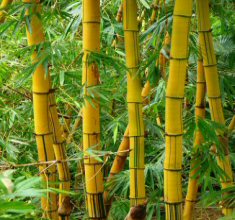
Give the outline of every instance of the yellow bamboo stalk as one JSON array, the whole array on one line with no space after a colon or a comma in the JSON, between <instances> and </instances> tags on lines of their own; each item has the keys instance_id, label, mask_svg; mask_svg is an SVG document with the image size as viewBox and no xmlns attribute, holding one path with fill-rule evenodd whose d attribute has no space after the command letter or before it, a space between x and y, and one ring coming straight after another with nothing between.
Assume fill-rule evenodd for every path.
<instances>
[{"instance_id":1,"label":"yellow bamboo stalk","mask_svg":"<svg viewBox=\"0 0 235 220\"><path fill-rule=\"evenodd\" d=\"M140 58L139 49L138 26L137 15L137 5L136 1L132 0L123 0L123 12L124 34L126 57L126 65L128 69L127 78L127 101L128 105L129 127L130 153L130 203L131 207L135 207L144 203L145 201L145 195L144 158L144 126L142 114L141 80L138 74L139 62Z\"/></svg>"},{"instance_id":2,"label":"yellow bamboo stalk","mask_svg":"<svg viewBox=\"0 0 235 220\"><path fill-rule=\"evenodd\" d=\"M126 151L129 150L129 126L127 126L121 143L118 149L118 152L113 162L112 166L110 170L109 176L106 181L107 183L111 181L112 177L119 173L123 170L126 160L126 159L129 154L130 153ZM150 102L146 101L145 101L149 95L151 90L151 86L149 81L147 81L144 86L141 93L142 98L144 105L148 104ZM111 207L112 201L112 199L109 195L109 191L106 190L104 194L104 199L106 210L107 216Z\"/></svg>"},{"instance_id":3,"label":"yellow bamboo stalk","mask_svg":"<svg viewBox=\"0 0 235 220\"><path fill-rule=\"evenodd\" d=\"M74 123L70 133L69 134L66 140L66 143L69 144L71 143L74 135L77 130L82 123L82 118L81 114L82 116L82 111L80 111L77 118L76 119Z\"/></svg>"},{"instance_id":4,"label":"yellow bamboo stalk","mask_svg":"<svg viewBox=\"0 0 235 220\"><path fill-rule=\"evenodd\" d=\"M149 104L150 100L149 96L151 89L151 85L149 80L147 80L143 87L141 92L142 102L144 106L148 104ZM149 73L148 68L145 72L146 78L147 78Z\"/></svg>"},{"instance_id":5,"label":"yellow bamboo stalk","mask_svg":"<svg viewBox=\"0 0 235 220\"><path fill-rule=\"evenodd\" d=\"M232 131L235 129L235 117L234 115L229 125L229 130Z\"/></svg>"},{"instance_id":6,"label":"yellow bamboo stalk","mask_svg":"<svg viewBox=\"0 0 235 220\"><path fill-rule=\"evenodd\" d=\"M198 163L200 163L199 158L192 158L189 178L187 195L186 196L183 219L186 220L192 220L193 218L193 213L195 204L197 201L198 184L198 180L195 177L196 174L199 168L196 169L195 166L198 166ZM196 104L195 108L196 124L198 120L200 118L205 118L205 96L206 86L205 77L202 58L198 61L197 79L196 98ZM199 130L195 132L194 147L201 145L203 141L203 137L200 131Z\"/></svg>"},{"instance_id":7,"label":"yellow bamboo stalk","mask_svg":"<svg viewBox=\"0 0 235 220\"><path fill-rule=\"evenodd\" d=\"M70 105L68 104L66 104L66 108L65 109L66 111L68 116L69 116L68 118L64 118L63 131L63 135L65 139L67 138L70 132L70 126L71 122L72 110Z\"/></svg>"},{"instance_id":8,"label":"yellow bamboo stalk","mask_svg":"<svg viewBox=\"0 0 235 220\"><path fill-rule=\"evenodd\" d=\"M87 197L87 208L89 219L106 219L106 215L103 200L103 193L104 189L102 169L102 163L95 158L89 156L87 152L88 149L93 149L98 150L101 148L100 137L100 109L99 98L97 94L93 91L94 99L90 94L89 89L99 84L99 74L97 65L94 63L90 64L88 59L90 52L100 52L100 0L83 0L83 48L84 52L83 61L83 69L82 84L84 88L84 96L83 117L83 146L86 157L84 161L85 171L85 177Z\"/></svg>"},{"instance_id":9,"label":"yellow bamboo stalk","mask_svg":"<svg viewBox=\"0 0 235 220\"><path fill-rule=\"evenodd\" d=\"M53 145L55 156L57 161L64 161L57 164L58 171L60 184L60 190L68 191L69 193L70 189L70 181L71 181L70 177L70 173L68 163L66 160L67 159L65 145L65 141L63 137L63 133L62 128L60 124L57 111L55 98L54 91L53 89L50 90L49 101L49 112L51 121L51 125L53 133ZM71 218L69 218L72 208L70 201L70 197L66 194L60 193L59 196L59 206L58 208L59 220L68 220Z\"/></svg>"},{"instance_id":10,"label":"yellow bamboo stalk","mask_svg":"<svg viewBox=\"0 0 235 220\"><path fill-rule=\"evenodd\" d=\"M161 51L160 50L159 63L161 75L164 80L166 80L166 72L167 64L169 61L169 57L166 56L169 54L164 54L170 52L169 49L170 51L170 46L171 38L168 32L168 30L165 35L163 47ZM164 53L163 51L164 49Z\"/></svg>"},{"instance_id":11,"label":"yellow bamboo stalk","mask_svg":"<svg viewBox=\"0 0 235 220\"><path fill-rule=\"evenodd\" d=\"M219 123L224 125L225 123L222 104L219 79L217 68L217 63L213 43L210 20L209 13L210 15L209 8L209 0L197 0L198 27L199 35L199 40L203 58L203 62L205 73L206 83L209 102L212 120ZM225 189L233 185L233 175L231 166L231 162L229 156L228 141L226 137L224 139L224 133L218 131L218 135L222 146L224 148L224 152L225 158L217 157L218 164L221 168L227 175L227 177L221 181L222 188ZM234 209L227 204L223 204L223 209L222 211L224 215L231 215Z\"/></svg>"},{"instance_id":12,"label":"yellow bamboo stalk","mask_svg":"<svg viewBox=\"0 0 235 220\"><path fill-rule=\"evenodd\" d=\"M6 13L4 10L6 8L11 4L13 0L2 0L0 7L0 24L4 22Z\"/></svg>"},{"instance_id":13,"label":"yellow bamboo stalk","mask_svg":"<svg viewBox=\"0 0 235 220\"><path fill-rule=\"evenodd\" d=\"M38 150L39 161L49 161L54 160L53 143L53 137L50 125L50 120L48 112L49 104L49 96L50 84L49 77L46 73L45 68L41 63L36 69L33 75L33 98L34 116L35 132ZM41 11L41 6L38 1L24 0L24 3L30 4L30 6L26 12L26 16L30 16L30 31L27 27L28 46L36 46L44 42L45 42L42 24L40 19L38 15ZM44 212L44 217L55 220L58 219L57 208L56 194L52 193L47 193L47 197L41 199L42 208ZM47 187L54 187L56 186L52 183L56 181L56 166L54 165L47 168L46 165L40 165L39 167L43 181L47 183ZM32 56L32 62L34 63L38 62L41 58L36 49Z\"/></svg>"},{"instance_id":14,"label":"yellow bamboo stalk","mask_svg":"<svg viewBox=\"0 0 235 220\"><path fill-rule=\"evenodd\" d=\"M152 6L153 10L152 8L152 11L150 19L150 24L153 24L156 20L157 15L159 7L159 4L160 0L154 0Z\"/></svg>"},{"instance_id":15,"label":"yellow bamboo stalk","mask_svg":"<svg viewBox=\"0 0 235 220\"><path fill-rule=\"evenodd\" d=\"M123 137L122 141L118 149L118 151L117 155L116 155L111 168L110 171L109 175L106 182L110 182L113 177L114 176L119 173L123 170L125 165L126 159L129 154L130 153L126 152L129 148L129 126L127 126L126 130ZM111 207L112 201L112 197L110 197L109 192L107 189L104 193L104 200L107 216Z\"/></svg>"},{"instance_id":16,"label":"yellow bamboo stalk","mask_svg":"<svg viewBox=\"0 0 235 220\"><path fill-rule=\"evenodd\" d=\"M116 17L116 21L120 23L122 22L123 14L123 5L122 3L119 7Z\"/></svg>"},{"instance_id":17,"label":"yellow bamboo stalk","mask_svg":"<svg viewBox=\"0 0 235 220\"><path fill-rule=\"evenodd\" d=\"M188 40L193 1L191 0L187 1L183 0L176 0L174 8L173 25L172 34L171 49L170 72L167 86L166 97L166 149L164 165L164 196L166 211L166 220L182 220L182 204L183 200L182 195L182 184L181 180L182 162L182 137L183 133L182 112L182 108L184 97L184 91L188 58Z\"/></svg>"}]
</instances>

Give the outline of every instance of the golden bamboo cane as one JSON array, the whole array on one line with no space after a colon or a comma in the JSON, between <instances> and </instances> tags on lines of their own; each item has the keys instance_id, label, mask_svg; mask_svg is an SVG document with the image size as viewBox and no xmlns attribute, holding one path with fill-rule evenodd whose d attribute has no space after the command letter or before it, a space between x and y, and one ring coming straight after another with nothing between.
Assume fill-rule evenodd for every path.
<instances>
[{"instance_id":1,"label":"golden bamboo cane","mask_svg":"<svg viewBox=\"0 0 235 220\"><path fill-rule=\"evenodd\" d=\"M123 12L124 34L126 57L126 65L128 69L127 78L127 101L128 105L129 127L130 154L130 201L131 207L136 207L136 206L144 204L145 200L145 195L144 158L144 126L142 114L142 101L141 92L142 88L141 84L141 80L138 74L139 62L140 58L139 49L138 28L137 13L137 5L136 1L130 0L123 0Z\"/></svg>"},{"instance_id":2,"label":"golden bamboo cane","mask_svg":"<svg viewBox=\"0 0 235 220\"><path fill-rule=\"evenodd\" d=\"M122 141L118 149L118 151L117 155L116 155L111 168L110 171L109 175L106 182L110 182L113 177L114 176L122 171L125 165L126 159L129 154L129 153L125 151L129 150L129 126L127 126L126 130L123 137ZM104 201L107 215L107 217L110 210L112 202L112 197L110 197L109 192L107 189L104 193Z\"/></svg>"},{"instance_id":3,"label":"golden bamboo cane","mask_svg":"<svg viewBox=\"0 0 235 220\"><path fill-rule=\"evenodd\" d=\"M109 176L106 181L107 183L111 181L112 177L119 173L123 170L126 160L129 154L130 153L126 151L129 150L129 126L127 126L121 143L118 149L118 152L113 162L112 166L110 170ZM151 86L149 81L147 81L144 86L141 93L142 99L144 103L144 104L148 104L148 102L143 100L146 100L149 95L151 90ZM109 195L109 191L106 190L104 194L104 198L106 210L107 216L111 207L112 201L112 199Z\"/></svg>"},{"instance_id":4,"label":"golden bamboo cane","mask_svg":"<svg viewBox=\"0 0 235 220\"><path fill-rule=\"evenodd\" d=\"M13 0L4 0L1 2L0 9L1 9L0 12L0 24L4 22L6 13L4 10L6 8L11 4Z\"/></svg>"},{"instance_id":5,"label":"golden bamboo cane","mask_svg":"<svg viewBox=\"0 0 235 220\"><path fill-rule=\"evenodd\" d=\"M35 132L38 150L39 161L49 161L54 160L53 143L53 137L50 125L50 121L48 109L49 107L49 98L50 82L49 77L46 73L45 67L41 63L36 69L33 75L33 98L34 116ZM41 6L38 1L24 0L29 6L26 12L26 16L30 19L30 31L27 26L27 30L28 46L37 46L44 42L45 42L42 24L40 20L38 15L41 11ZM47 198L43 197L41 201L44 213L44 217L55 220L58 219L57 208L56 194L52 193L47 193ZM54 165L47 168L46 165L40 165L39 168L44 182L50 187L54 187L56 186L52 183L56 181L56 166ZM34 64L41 60L43 51L41 51L39 55L36 48L32 56L32 61Z\"/></svg>"},{"instance_id":6,"label":"golden bamboo cane","mask_svg":"<svg viewBox=\"0 0 235 220\"><path fill-rule=\"evenodd\" d=\"M194 167L198 165L200 158L192 158L191 166L190 170L188 186L188 189L185 202L184 213L184 220L192 220L193 216L194 206L197 201L198 184L198 180L195 177L195 175L200 168L195 169L197 168ZM202 58L198 61L197 77L196 98L196 104L195 108L196 124L198 120L200 118L205 118L205 96L206 86L204 70ZM203 140L203 139L202 135L200 131L196 131L195 136L194 143L194 147L198 147L197 146L202 144Z\"/></svg>"},{"instance_id":7,"label":"golden bamboo cane","mask_svg":"<svg viewBox=\"0 0 235 220\"><path fill-rule=\"evenodd\" d=\"M171 48L170 72L167 86L166 97L166 148L164 166L164 196L166 211L166 220L182 220L182 204L183 200L182 195L182 184L181 180L182 162L182 137L183 133L182 112L182 108L184 97L184 92L186 73L188 58L188 40L193 2L192 0L187 1L183 0L176 0L174 8L173 24Z\"/></svg>"},{"instance_id":8,"label":"golden bamboo cane","mask_svg":"<svg viewBox=\"0 0 235 220\"><path fill-rule=\"evenodd\" d=\"M159 63L161 75L164 80L166 80L166 72L167 64L169 61L169 57L167 57L168 53L169 52L170 54L170 47L171 39L170 35L167 30L165 35L163 47L161 51L160 52L159 61L158 65ZM166 52L167 54L165 54Z\"/></svg>"},{"instance_id":9,"label":"golden bamboo cane","mask_svg":"<svg viewBox=\"0 0 235 220\"><path fill-rule=\"evenodd\" d=\"M235 117L234 115L229 125L229 130L232 131L235 129Z\"/></svg>"},{"instance_id":10,"label":"golden bamboo cane","mask_svg":"<svg viewBox=\"0 0 235 220\"><path fill-rule=\"evenodd\" d=\"M119 7L116 17L116 21L120 23L122 22L123 16L123 5L122 3Z\"/></svg>"},{"instance_id":11,"label":"golden bamboo cane","mask_svg":"<svg viewBox=\"0 0 235 220\"><path fill-rule=\"evenodd\" d=\"M79 127L82 123L82 111L80 111L77 118L76 119L71 130L71 131L68 136L66 140L66 143L69 144L71 143L74 135Z\"/></svg>"},{"instance_id":12,"label":"golden bamboo cane","mask_svg":"<svg viewBox=\"0 0 235 220\"><path fill-rule=\"evenodd\" d=\"M93 91L94 98L93 99L90 93L90 90L99 84L99 74L97 65L94 63L89 63L90 52L100 52L100 0L83 0L83 48L84 52L83 61L83 69L82 84L84 88L84 96L83 117L83 145L84 151L86 158L84 161L85 169L85 176L87 199L87 208L89 219L106 219L106 215L105 210L103 199L104 183L103 185L102 163L95 158L94 157L90 157L87 151L93 149L98 150L101 148L100 137L100 108L99 99L97 93Z\"/></svg>"},{"instance_id":13,"label":"golden bamboo cane","mask_svg":"<svg viewBox=\"0 0 235 220\"><path fill-rule=\"evenodd\" d=\"M159 4L160 0L154 0L152 6L153 10L152 8L152 11L150 19L150 24L152 24L156 21L157 13L158 15Z\"/></svg>"},{"instance_id":14,"label":"golden bamboo cane","mask_svg":"<svg viewBox=\"0 0 235 220\"><path fill-rule=\"evenodd\" d=\"M67 138L70 132L70 126L71 122L72 110L70 105L68 104L67 103L65 109L67 113L67 116L68 114L69 118L64 118L64 124L62 125L63 129L63 135L65 139Z\"/></svg>"},{"instance_id":15,"label":"golden bamboo cane","mask_svg":"<svg viewBox=\"0 0 235 220\"><path fill-rule=\"evenodd\" d=\"M208 96L211 115L212 120L219 123L224 125L225 123L222 104L219 79L217 68L217 63L215 54L214 49L211 28L210 20L209 13L210 15L209 8L209 0L197 0L198 29L199 33L199 40L203 58L203 62L205 73L206 83ZM226 137L224 137L224 133L217 131L218 137L219 135L220 142L224 150L225 158L217 157L218 164L225 173L227 177L221 179L221 183L223 190L233 185L233 175L231 166L231 162L229 156L229 152L228 141ZM223 204L223 215L229 215L234 211L233 207L229 207L229 204Z\"/></svg>"},{"instance_id":16,"label":"golden bamboo cane","mask_svg":"<svg viewBox=\"0 0 235 220\"><path fill-rule=\"evenodd\" d=\"M128 156L128 152L123 152L124 151L129 150L129 127L128 125L124 134L123 139L118 149L118 152L122 152L117 154L113 162L112 166L110 170L110 174L106 182L110 182L113 176L119 173L123 170L127 156ZM149 81L147 79L147 81L144 86L141 93L143 104L144 105L145 105L149 104L149 100L148 97L150 93L151 89L151 86ZM111 208L112 200L109 195L109 191L105 191L104 198L107 215L108 215L110 208ZM162 64L161 65L162 77L164 77L166 72L166 65L168 61L167 57L166 57L162 54L164 57L158 65ZM164 46L162 47L169 47L170 43L170 36L168 32L167 31L164 41ZM156 120L158 125L161 126L161 121L159 115Z\"/></svg>"},{"instance_id":17,"label":"golden bamboo cane","mask_svg":"<svg viewBox=\"0 0 235 220\"><path fill-rule=\"evenodd\" d=\"M60 184L60 190L63 190L69 192L70 190L70 181L71 181L70 177L70 173L68 163L66 160L67 156L66 157L65 141L62 135L63 133L62 128L60 124L57 111L55 98L54 91L53 89L50 90L49 101L49 112L51 121L51 125L53 133L53 145L55 156L57 161L64 161L57 164ZM70 198L67 194L60 193L59 196L59 206L58 208L59 220L67 220L71 219L69 217L72 210L72 207L70 202Z\"/></svg>"}]
</instances>

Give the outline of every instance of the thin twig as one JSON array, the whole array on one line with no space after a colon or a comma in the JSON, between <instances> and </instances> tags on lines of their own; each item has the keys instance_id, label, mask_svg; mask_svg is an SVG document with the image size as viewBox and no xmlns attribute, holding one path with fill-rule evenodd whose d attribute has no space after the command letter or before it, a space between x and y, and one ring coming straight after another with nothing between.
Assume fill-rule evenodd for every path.
<instances>
[{"instance_id":1,"label":"thin twig","mask_svg":"<svg viewBox=\"0 0 235 220\"><path fill-rule=\"evenodd\" d=\"M129 150L122 150L124 151L111 152L107 152L109 153L99 155L85 156L81 158L71 158L64 160L58 160L44 161L31 163L21 164L14 164L0 165L0 169L11 169L23 167L37 166L44 165L50 165L44 169L47 169L53 165L58 164L56 163L61 163L73 161L79 161L85 159L91 158L102 157L114 155L117 155L119 153L128 153L131 151Z\"/></svg>"}]
</instances>

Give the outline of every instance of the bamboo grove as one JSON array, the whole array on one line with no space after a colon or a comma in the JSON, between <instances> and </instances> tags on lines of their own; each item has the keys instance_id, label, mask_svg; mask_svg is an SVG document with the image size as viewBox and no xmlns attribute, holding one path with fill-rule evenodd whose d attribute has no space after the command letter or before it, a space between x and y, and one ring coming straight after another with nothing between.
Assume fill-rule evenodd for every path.
<instances>
[{"instance_id":1,"label":"bamboo grove","mask_svg":"<svg viewBox=\"0 0 235 220\"><path fill-rule=\"evenodd\" d=\"M36 219L67 220L72 219L119 220L143 220L147 219L186 220L200 219L198 209L202 209L216 220L223 216L235 219L234 152L234 138L235 122L234 109L235 87L233 57L235 49L234 33L221 37L217 26L235 22L234 15L222 18L222 13L229 13L234 4L227 0L220 4L225 8L219 8L217 0L177 0L173 1L159 0L133 0L111 1L87 0L68 2L64 0L54 1L26 0L20 1L2 0L0 7L0 28L1 42L0 85L1 89L0 102L0 135L1 159L0 188L5 187L0 196L3 212L0 206L0 216L14 216L8 219ZM13 202L17 199L25 204L25 211L12 208L4 208L3 199ZM31 194L25 189L30 186L19 182L39 175L36 187L32 184ZM18 192L17 183L26 190L24 196ZM10 34L11 30L18 37L13 44ZM22 114L22 108L30 109ZM16 96L19 101L12 101ZM23 162L16 162L20 157ZM228 24L232 31L233 25Z\"/></svg>"}]
</instances>

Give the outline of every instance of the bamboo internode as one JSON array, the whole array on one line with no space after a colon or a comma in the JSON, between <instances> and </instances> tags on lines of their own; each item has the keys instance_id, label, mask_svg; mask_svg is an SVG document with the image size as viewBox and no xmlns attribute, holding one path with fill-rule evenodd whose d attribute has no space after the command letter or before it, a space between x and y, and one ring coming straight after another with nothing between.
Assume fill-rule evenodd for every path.
<instances>
[{"instance_id":1,"label":"bamboo internode","mask_svg":"<svg viewBox=\"0 0 235 220\"><path fill-rule=\"evenodd\" d=\"M129 155L129 151L126 151L130 149L129 134L129 126L127 126L121 143L118 149L118 153L119 152L116 156L113 162L112 166L110 170L110 174L106 182L110 182L113 176L121 172L124 168L127 156ZM149 95L151 90L151 86L149 81L147 81L144 86L141 93L142 98L144 105L148 104L148 102L147 98ZM107 214L109 212L112 202L112 198L109 198L109 192L107 191L105 191L104 197L106 209Z\"/></svg>"},{"instance_id":2,"label":"bamboo internode","mask_svg":"<svg viewBox=\"0 0 235 220\"><path fill-rule=\"evenodd\" d=\"M144 162L144 128L142 112L142 104L141 89L142 91L141 81L138 72L140 56L139 51L138 27L137 14L137 5L136 1L130 0L123 0L123 13L124 35L125 42L126 60L126 65L128 69L127 78L127 101L128 105L129 127L130 154L130 198L131 208L145 203L145 191Z\"/></svg>"},{"instance_id":3,"label":"bamboo internode","mask_svg":"<svg viewBox=\"0 0 235 220\"><path fill-rule=\"evenodd\" d=\"M211 115L212 120L219 123L224 125L225 123L222 104L219 79L217 67L217 62L214 49L211 28L210 20L209 13L210 15L209 4L209 0L197 0L198 27L199 37L199 41L202 53L206 82L209 103ZM224 157L226 158L217 157L218 164L221 168L226 174L226 177L223 179L221 179L221 183L223 190L233 185L233 174L230 161L229 154L228 140L221 131L217 131L221 145L224 150ZM227 215L231 215L234 209L228 205L224 204L223 214Z\"/></svg>"},{"instance_id":4,"label":"bamboo internode","mask_svg":"<svg viewBox=\"0 0 235 220\"><path fill-rule=\"evenodd\" d=\"M194 177L200 168L198 165L200 162L201 158L197 158L193 157L192 159L189 178L188 187L188 189L185 202L184 211L184 220L189 220L193 219L193 216L194 206L197 201L198 184L198 180ZM195 108L196 124L199 118L200 119L206 118L205 117L205 98L206 86L204 70L202 58L198 61L197 77L196 96L196 104ZM203 136L199 130L197 130L195 134L194 144L194 148L202 144L203 140Z\"/></svg>"},{"instance_id":5,"label":"bamboo internode","mask_svg":"<svg viewBox=\"0 0 235 220\"><path fill-rule=\"evenodd\" d=\"M182 137L183 133L182 112L182 108L184 97L184 92L188 55L188 40L193 1L176 0L174 10L173 25L171 47L170 71L166 94L166 154L164 164L164 198L166 205L166 220L182 220L182 201L183 203L182 192L181 174L182 168Z\"/></svg>"},{"instance_id":6,"label":"bamboo internode","mask_svg":"<svg viewBox=\"0 0 235 220\"><path fill-rule=\"evenodd\" d=\"M34 116L35 132L38 150L38 156L40 161L54 160L53 143L53 135L50 124L49 109L50 80L48 75L46 73L45 67L41 63L36 69L33 75L33 98ZM38 15L41 11L41 5L37 3L31 2L30 0L24 2L32 5L26 10L26 16L30 17L30 31L28 26L27 31L28 45L34 47L39 45L45 42L42 24L40 20ZM42 196L42 208L44 212L44 217L55 220L58 219L57 208L56 194L54 193L48 192L46 198ZM41 172L42 177L47 186L51 187L55 187L56 175L56 166L52 165L50 168L46 169L46 165L40 165L39 168ZM39 62L43 57L43 50L38 53L36 49L32 56L32 62L35 63Z\"/></svg>"},{"instance_id":7,"label":"bamboo internode","mask_svg":"<svg viewBox=\"0 0 235 220\"><path fill-rule=\"evenodd\" d=\"M63 134L61 126L59 120L57 111L55 98L54 91L53 89L50 90L49 101L49 112L51 121L51 125L53 133L53 146L56 160L62 161L63 162L57 164L59 178L60 184L60 190L63 190L69 192L70 190L70 181L71 181L69 168L68 163L66 160L66 156L65 141L62 135ZM59 205L58 209L59 219L62 220L69 220L70 212L71 214L72 208L70 202L70 198L69 196L62 193L60 193L59 198Z\"/></svg>"},{"instance_id":8,"label":"bamboo internode","mask_svg":"<svg viewBox=\"0 0 235 220\"><path fill-rule=\"evenodd\" d=\"M87 195L87 207L89 219L106 219L106 215L105 210L103 199L104 183L103 185L102 162L97 161L97 159L89 157L87 150L98 150L101 148L100 141L100 109L99 98L97 92L93 91L94 98L92 98L89 90L99 84L99 73L97 65L94 63L89 63L89 57L91 52L100 52L100 0L83 0L83 48L84 52L83 61L83 69L82 84L84 88L84 104L82 112L83 112L83 143L84 153L88 158L84 160L85 170L86 191Z\"/></svg>"}]
</instances>

